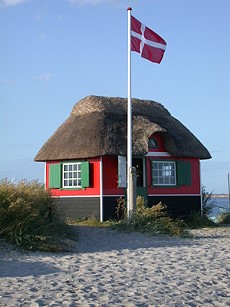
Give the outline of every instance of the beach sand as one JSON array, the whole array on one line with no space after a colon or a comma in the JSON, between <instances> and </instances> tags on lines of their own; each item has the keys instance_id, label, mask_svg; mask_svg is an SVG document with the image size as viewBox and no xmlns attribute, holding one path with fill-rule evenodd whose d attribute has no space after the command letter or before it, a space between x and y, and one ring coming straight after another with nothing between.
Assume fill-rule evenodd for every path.
<instances>
[{"instance_id":1,"label":"beach sand","mask_svg":"<svg viewBox=\"0 0 230 307\"><path fill-rule=\"evenodd\" d=\"M170 306L230 306L230 227L223 227L212 229L192 230L193 238L179 238L159 236L152 237L139 233L124 233L106 228L76 227L76 231L79 235L79 240L72 242L72 252L62 253L25 252L0 241L0 306L32 306Z\"/></svg>"}]
</instances>

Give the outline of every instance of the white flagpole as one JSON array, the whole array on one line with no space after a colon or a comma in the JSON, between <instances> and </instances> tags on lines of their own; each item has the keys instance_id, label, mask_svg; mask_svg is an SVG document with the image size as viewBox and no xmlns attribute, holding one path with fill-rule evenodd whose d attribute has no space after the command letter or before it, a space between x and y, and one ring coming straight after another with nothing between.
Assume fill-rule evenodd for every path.
<instances>
[{"instance_id":1,"label":"white flagpole","mask_svg":"<svg viewBox=\"0 0 230 307\"><path fill-rule=\"evenodd\" d=\"M129 7L127 10L128 12L128 89L127 110L127 213L128 221L130 218L133 210L133 206L131 202L132 197L131 196L131 178L132 156L132 111L131 90L131 12L132 8Z\"/></svg>"}]
</instances>

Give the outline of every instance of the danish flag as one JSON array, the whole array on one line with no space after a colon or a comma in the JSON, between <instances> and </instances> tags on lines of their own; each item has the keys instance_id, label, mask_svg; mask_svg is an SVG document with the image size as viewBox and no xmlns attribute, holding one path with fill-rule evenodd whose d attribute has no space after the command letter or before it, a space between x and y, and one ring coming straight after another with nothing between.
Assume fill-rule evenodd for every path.
<instances>
[{"instance_id":1,"label":"danish flag","mask_svg":"<svg viewBox=\"0 0 230 307\"><path fill-rule=\"evenodd\" d=\"M166 49L166 44L165 40L156 33L144 25L138 20L135 17L131 16L131 50L140 53L141 57L158 64L160 63L163 57L164 53Z\"/></svg>"}]
</instances>

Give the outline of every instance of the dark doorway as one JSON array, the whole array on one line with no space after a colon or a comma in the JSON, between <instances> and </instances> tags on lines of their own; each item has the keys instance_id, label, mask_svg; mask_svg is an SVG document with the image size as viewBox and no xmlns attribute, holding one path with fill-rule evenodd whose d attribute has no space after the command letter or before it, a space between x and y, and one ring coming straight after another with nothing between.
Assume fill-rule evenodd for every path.
<instances>
[{"instance_id":1,"label":"dark doorway","mask_svg":"<svg viewBox=\"0 0 230 307\"><path fill-rule=\"evenodd\" d=\"M132 166L136 168L137 180L137 187L143 187L144 180L143 177L144 173L143 175L143 159L141 158L133 158L132 161Z\"/></svg>"},{"instance_id":2,"label":"dark doorway","mask_svg":"<svg viewBox=\"0 0 230 307\"><path fill-rule=\"evenodd\" d=\"M143 158L133 158L132 165L136 168L137 178L136 195L139 196L143 197L147 204L148 199L148 195L147 190L145 177L146 175L146 173L144 169L145 165L144 160Z\"/></svg>"}]
</instances>

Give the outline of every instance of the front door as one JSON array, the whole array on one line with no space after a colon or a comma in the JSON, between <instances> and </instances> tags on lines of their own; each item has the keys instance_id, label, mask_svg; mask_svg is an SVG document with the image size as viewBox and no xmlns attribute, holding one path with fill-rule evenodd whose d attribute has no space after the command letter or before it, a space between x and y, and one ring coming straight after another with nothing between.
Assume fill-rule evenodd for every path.
<instances>
[{"instance_id":1,"label":"front door","mask_svg":"<svg viewBox=\"0 0 230 307\"><path fill-rule=\"evenodd\" d=\"M133 158L132 160L132 164L136 169L137 177L137 181L136 194L143 197L146 202L148 200L148 196L146 184L146 174L145 159L143 158Z\"/></svg>"}]
</instances>

